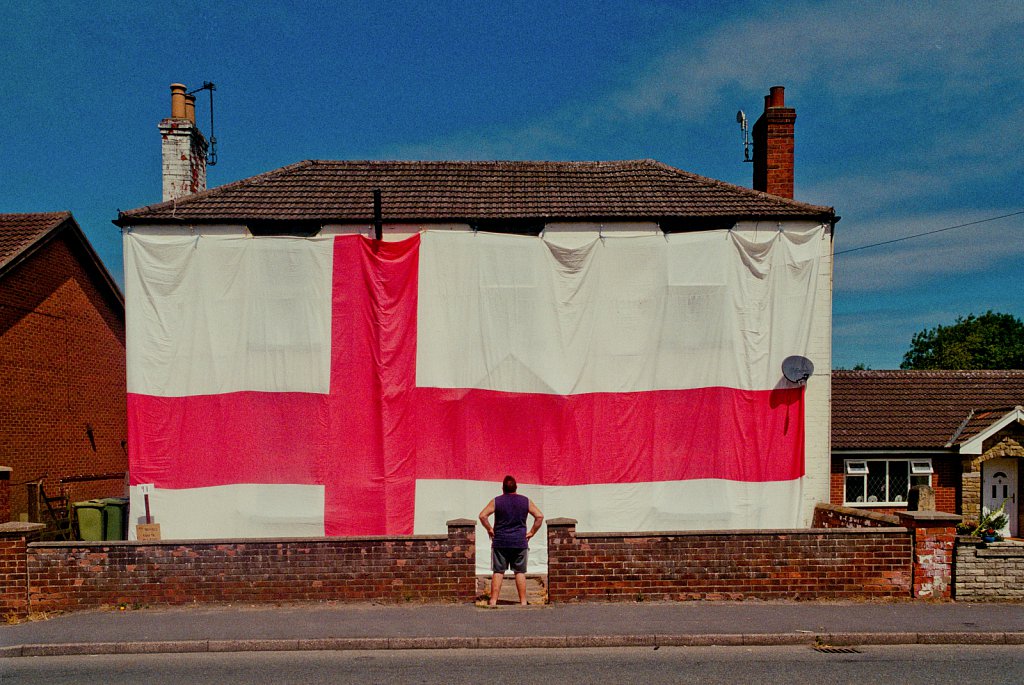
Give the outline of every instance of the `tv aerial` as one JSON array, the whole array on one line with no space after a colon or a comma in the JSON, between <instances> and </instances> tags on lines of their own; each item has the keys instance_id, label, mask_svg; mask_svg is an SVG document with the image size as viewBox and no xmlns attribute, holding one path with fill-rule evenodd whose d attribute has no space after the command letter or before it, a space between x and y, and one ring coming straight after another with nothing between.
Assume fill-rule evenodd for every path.
<instances>
[{"instance_id":1,"label":"tv aerial","mask_svg":"<svg viewBox=\"0 0 1024 685\"><path fill-rule=\"evenodd\" d=\"M192 95L201 91L205 90L209 92L210 108L210 126L209 149L207 160L207 166L213 166L217 164L217 141L214 132L214 92L217 88L213 82L205 81L202 86L191 91L187 94Z\"/></svg>"},{"instance_id":2,"label":"tv aerial","mask_svg":"<svg viewBox=\"0 0 1024 685\"><path fill-rule=\"evenodd\" d=\"M814 370L814 366L810 359L797 355L792 355L783 360L782 365L782 370L783 374L788 381L798 384L804 384L813 374Z\"/></svg>"},{"instance_id":3,"label":"tv aerial","mask_svg":"<svg viewBox=\"0 0 1024 685\"><path fill-rule=\"evenodd\" d=\"M744 150L744 162L752 163L752 159L750 157L750 141L747 117L746 116L743 110L739 110L736 115L736 122L740 125L743 136Z\"/></svg>"}]
</instances>

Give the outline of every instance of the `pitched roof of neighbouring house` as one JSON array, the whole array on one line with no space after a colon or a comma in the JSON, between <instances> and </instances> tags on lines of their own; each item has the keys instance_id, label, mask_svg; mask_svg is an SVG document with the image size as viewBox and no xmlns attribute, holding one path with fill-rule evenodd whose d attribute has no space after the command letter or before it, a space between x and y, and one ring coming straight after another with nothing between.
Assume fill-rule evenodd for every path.
<instances>
[{"instance_id":1,"label":"pitched roof of neighbouring house","mask_svg":"<svg viewBox=\"0 0 1024 685\"><path fill-rule=\"evenodd\" d=\"M1024 370L952 371L924 371L887 370L883 371L832 371L832 444L834 449L942 449L952 440L957 444L964 442L993 424L1018 405L1024 405Z\"/></svg>"},{"instance_id":2,"label":"pitched roof of neighbouring house","mask_svg":"<svg viewBox=\"0 0 1024 685\"><path fill-rule=\"evenodd\" d=\"M0 213L0 277L13 270L54 238L65 233L71 236L72 241L79 246L84 257L86 267L106 288L123 309L124 296L69 211L60 212L30 213Z\"/></svg>"},{"instance_id":3,"label":"pitched roof of neighbouring house","mask_svg":"<svg viewBox=\"0 0 1024 685\"><path fill-rule=\"evenodd\" d=\"M6 266L61 224L72 216L70 212L29 213L20 213L0 214L0 270Z\"/></svg>"},{"instance_id":4,"label":"pitched roof of neighbouring house","mask_svg":"<svg viewBox=\"0 0 1024 685\"><path fill-rule=\"evenodd\" d=\"M373 190L381 189L384 221L453 221L539 219L554 220L692 218L802 218L827 221L836 219L832 208L801 203L689 173L652 160L590 162L469 161L306 161L179 199L122 212L115 225L176 222L271 221L370 222L374 217Z\"/></svg>"}]
</instances>

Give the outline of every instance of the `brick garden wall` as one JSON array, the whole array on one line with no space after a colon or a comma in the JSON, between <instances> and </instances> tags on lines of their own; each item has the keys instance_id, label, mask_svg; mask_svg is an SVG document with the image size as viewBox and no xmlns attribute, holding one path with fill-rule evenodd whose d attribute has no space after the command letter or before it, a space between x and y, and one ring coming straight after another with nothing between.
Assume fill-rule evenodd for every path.
<instances>
[{"instance_id":1,"label":"brick garden wall","mask_svg":"<svg viewBox=\"0 0 1024 685\"><path fill-rule=\"evenodd\" d=\"M906 528L870 529L643 533L577 533L573 519L556 519L548 522L548 593L551 601L609 600L614 601L712 599L827 599L865 597L911 597L914 546Z\"/></svg>"},{"instance_id":2,"label":"brick garden wall","mask_svg":"<svg viewBox=\"0 0 1024 685\"><path fill-rule=\"evenodd\" d=\"M894 515L865 509L846 507L825 503L819 503L815 509L812 528L848 528L871 527L900 527L899 519Z\"/></svg>"},{"instance_id":3,"label":"brick garden wall","mask_svg":"<svg viewBox=\"0 0 1024 685\"><path fill-rule=\"evenodd\" d=\"M254 540L72 543L35 543L27 546L27 593L31 611L69 611L116 604L175 605L196 602L354 601L471 601L475 595L475 522L467 520L449 521L448 535Z\"/></svg>"},{"instance_id":4,"label":"brick garden wall","mask_svg":"<svg viewBox=\"0 0 1024 685\"><path fill-rule=\"evenodd\" d=\"M1017 541L1007 541L990 544L981 543L980 539L960 537L956 545L955 582L955 595L956 599L997 601L1006 600L1024 600L1024 543Z\"/></svg>"},{"instance_id":5,"label":"brick garden wall","mask_svg":"<svg viewBox=\"0 0 1024 685\"><path fill-rule=\"evenodd\" d=\"M13 467L12 482L21 482L45 476L44 485L48 495L58 494L58 480L64 476L126 471L128 461L120 443L126 436L125 325L123 307L102 290L83 265L85 257L81 247L64 232L4 276L0 292L0 416L0 465ZM76 491L68 493L73 500L123 494L123 482L110 481L76 486ZM11 489L10 517L26 512L26 487L20 486ZM87 425L92 427L95 453L87 433Z\"/></svg>"}]
</instances>

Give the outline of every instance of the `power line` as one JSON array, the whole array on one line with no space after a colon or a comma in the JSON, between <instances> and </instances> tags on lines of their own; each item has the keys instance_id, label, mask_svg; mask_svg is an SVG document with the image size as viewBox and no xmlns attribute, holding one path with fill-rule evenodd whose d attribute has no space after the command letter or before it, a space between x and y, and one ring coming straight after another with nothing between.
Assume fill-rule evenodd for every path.
<instances>
[{"instance_id":1,"label":"power line","mask_svg":"<svg viewBox=\"0 0 1024 685\"><path fill-rule=\"evenodd\" d=\"M870 248L894 243L935 234L951 230L970 226L1024 214L1024 210L1007 214L952 226L894 239L861 246L840 251L834 253L835 256Z\"/></svg>"}]
</instances>

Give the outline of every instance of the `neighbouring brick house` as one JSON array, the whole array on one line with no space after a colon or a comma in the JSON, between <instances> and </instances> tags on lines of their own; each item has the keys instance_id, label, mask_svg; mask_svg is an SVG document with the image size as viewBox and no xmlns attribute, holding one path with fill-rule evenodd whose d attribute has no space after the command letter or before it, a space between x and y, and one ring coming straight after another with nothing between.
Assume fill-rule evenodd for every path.
<instances>
[{"instance_id":1,"label":"neighbouring brick house","mask_svg":"<svg viewBox=\"0 0 1024 685\"><path fill-rule=\"evenodd\" d=\"M0 214L0 386L5 390L0 398L0 464L8 468L9 508L0 512L0 523L27 513L27 488L21 483L41 478L48 496L63 492L75 500L122 494L123 482L116 480L76 483L62 487L62 478L124 472L126 468L125 324L123 296L69 212Z\"/></svg>"},{"instance_id":2,"label":"neighbouring brick house","mask_svg":"<svg viewBox=\"0 0 1024 685\"><path fill-rule=\"evenodd\" d=\"M982 506L996 508L1006 499L1012 535L1020 535L1022 529L1019 503L1024 444L1024 370L956 371L921 371L885 370L877 371L834 371L832 375L832 432L831 503L885 511L905 509L908 489L914 484L930 484L935 490L937 510L962 514L966 520L977 520Z\"/></svg>"}]
</instances>

